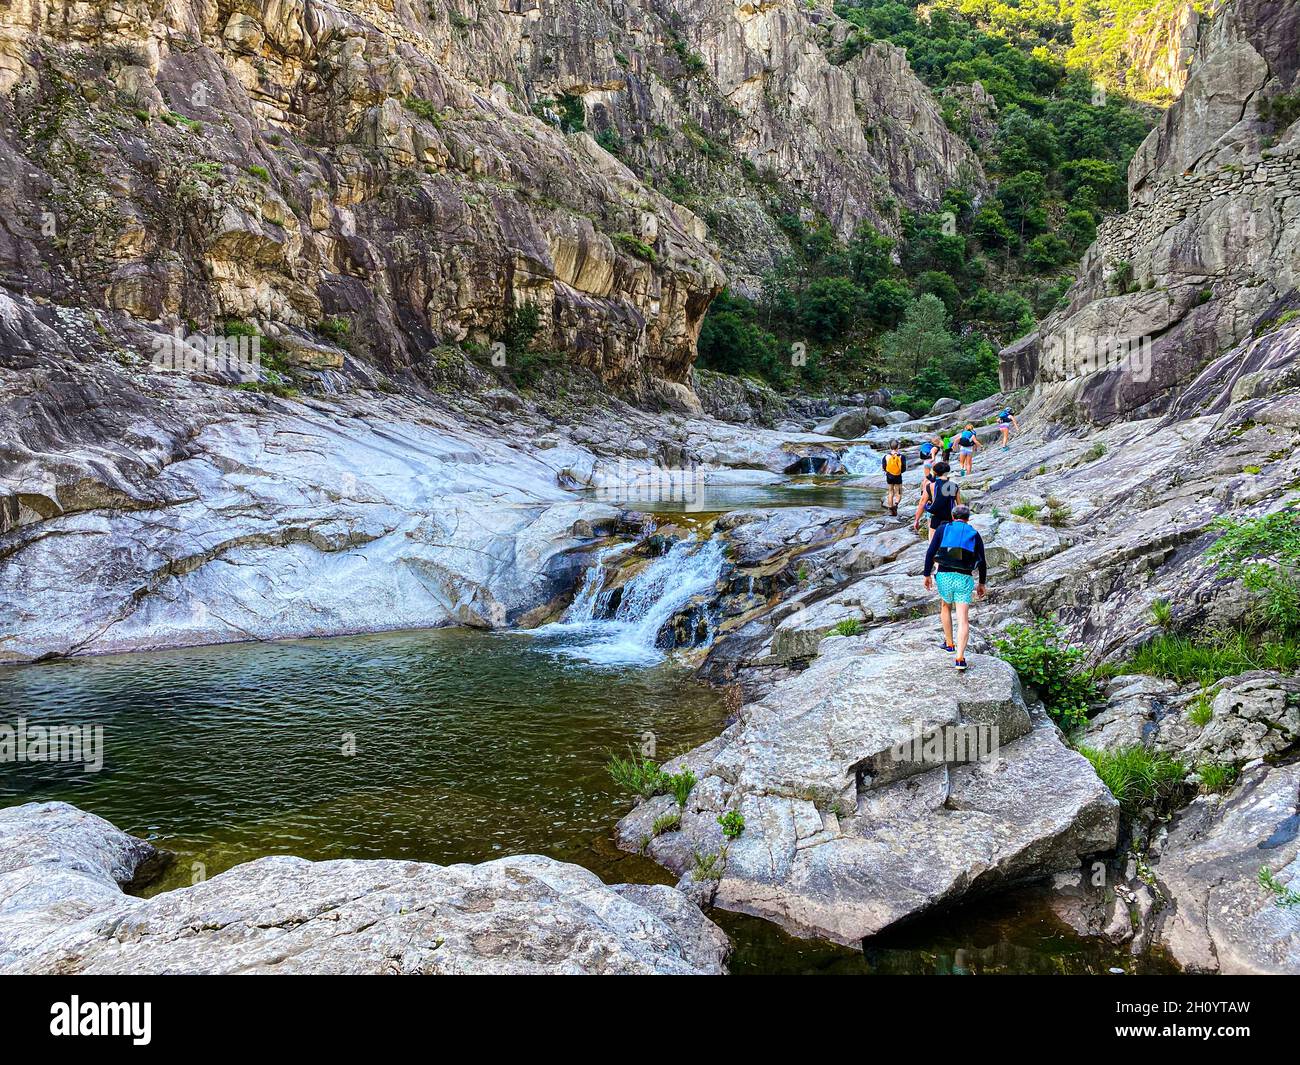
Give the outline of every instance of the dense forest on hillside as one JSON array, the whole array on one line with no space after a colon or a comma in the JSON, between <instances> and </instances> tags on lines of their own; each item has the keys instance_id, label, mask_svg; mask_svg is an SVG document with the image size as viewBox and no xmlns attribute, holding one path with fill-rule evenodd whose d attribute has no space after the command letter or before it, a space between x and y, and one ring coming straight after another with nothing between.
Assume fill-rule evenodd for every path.
<instances>
[{"instance_id":1,"label":"dense forest on hillside","mask_svg":"<svg viewBox=\"0 0 1300 1065\"><path fill-rule=\"evenodd\" d=\"M1122 80L1128 27L1155 9L1126 2L940 0L926 4L893 0L843 0L834 11L852 27L841 48L843 62L877 39L903 47L915 72L938 94L948 126L968 139L982 160L993 191L979 199L972 188L951 188L937 213L901 213L901 238L897 241L865 225L843 242L821 218L789 214L780 220L797 251L768 274L757 300L724 292L707 316L700 340L701 367L756 376L781 389L852 390L888 385L903 394L902 404L920 410L942 395L971 401L997 390L997 349L1026 332L1059 302L1102 217L1126 208L1126 166L1159 112L1108 87ZM977 82L993 100L992 108L971 87Z\"/></svg>"}]
</instances>

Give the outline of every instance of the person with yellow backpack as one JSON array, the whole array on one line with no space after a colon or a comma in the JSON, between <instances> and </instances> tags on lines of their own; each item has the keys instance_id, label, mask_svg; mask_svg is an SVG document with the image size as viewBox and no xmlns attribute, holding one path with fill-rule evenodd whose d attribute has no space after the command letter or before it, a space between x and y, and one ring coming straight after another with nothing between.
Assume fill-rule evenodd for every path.
<instances>
[{"instance_id":1,"label":"person with yellow backpack","mask_svg":"<svg viewBox=\"0 0 1300 1065\"><path fill-rule=\"evenodd\" d=\"M890 450L882 459L882 468L885 474L887 489L886 505L889 509L892 516L897 516L903 493L903 475L906 469L906 458L901 452L901 441L893 440L890 445Z\"/></svg>"}]
</instances>

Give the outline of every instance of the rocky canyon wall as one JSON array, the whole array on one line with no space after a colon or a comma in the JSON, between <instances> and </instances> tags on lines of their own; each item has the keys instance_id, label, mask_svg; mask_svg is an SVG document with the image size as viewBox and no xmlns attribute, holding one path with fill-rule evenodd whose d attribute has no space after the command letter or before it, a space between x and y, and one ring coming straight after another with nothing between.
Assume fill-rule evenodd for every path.
<instances>
[{"instance_id":1,"label":"rocky canyon wall","mask_svg":"<svg viewBox=\"0 0 1300 1065\"><path fill-rule=\"evenodd\" d=\"M1007 390L1035 385L1048 413L1070 413L1097 422L1163 413L1208 364L1239 344L1266 331L1294 306L1300 273L1300 125L1295 105L1300 57L1300 7L1276 0L1234 0L1203 25L1186 89L1134 156L1129 172L1130 212L1104 221L1062 309L1045 319L1038 330L1002 352L1002 384Z\"/></svg>"},{"instance_id":2,"label":"rocky canyon wall","mask_svg":"<svg viewBox=\"0 0 1300 1065\"><path fill-rule=\"evenodd\" d=\"M0 284L55 303L104 309L109 333L120 314L168 328L238 318L276 327L315 364L338 364L318 325L336 315L348 319L350 351L388 369L411 366L440 344L489 343L510 334L513 307L532 304L539 313L534 343L558 349L620 388L652 378L686 381L701 320L728 268L743 286L788 245L775 221L781 211L823 213L845 234L861 219L896 226L898 205L934 204L950 183L983 181L974 155L943 124L932 96L912 74L901 51L879 44L849 58L841 53L843 24L826 8L719 0L652 0L574 5L553 0L414 2L410 0L174 0L120 4L20 1L0 12Z\"/></svg>"}]
</instances>

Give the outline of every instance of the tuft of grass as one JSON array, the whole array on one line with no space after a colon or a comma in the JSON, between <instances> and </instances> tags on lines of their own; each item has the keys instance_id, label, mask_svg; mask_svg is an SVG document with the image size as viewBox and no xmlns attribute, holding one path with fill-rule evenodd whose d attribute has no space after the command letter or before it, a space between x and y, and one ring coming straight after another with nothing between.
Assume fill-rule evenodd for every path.
<instances>
[{"instance_id":1,"label":"tuft of grass","mask_svg":"<svg viewBox=\"0 0 1300 1065\"><path fill-rule=\"evenodd\" d=\"M1202 792L1217 793L1227 790L1236 781L1238 774L1238 769L1230 764L1208 764L1200 767L1197 772Z\"/></svg>"},{"instance_id":2,"label":"tuft of grass","mask_svg":"<svg viewBox=\"0 0 1300 1065\"><path fill-rule=\"evenodd\" d=\"M1089 761L1100 778L1113 794L1125 815L1132 816L1146 806L1154 806L1158 812L1169 807L1182 791L1186 768L1181 762L1166 754L1153 752L1139 744L1110 751L1081 746L1079 750Z\"/></svg>"},{"instance_id":3,"label":"tuft of grass","mask_svg":"<svg viewBox=\"0 0 1300 1065\"><path fill-rule=\"evenodd\" d=\"M680 773L673 775L663 775L663 782L666 791L673 795L679 807L684 809L690 793L697 781L695 775L688 769L683 769Z\"/></svg>"},{"instance_id":4,"label":"tuft of grass","mask_svg":"<svg viewBox=\"0 0 1300 1065\"><path fill-rule=\"evenodd\" d=\"M1260 867L1258 878L1260 885L1274 895L1274 902L1277 907L1283 909L1289 909L1300 906L1300 892L1289 888L1280 881L1268 867L1265 865Z\"/></svg>"},{"instance_id":5,"label":"tuft of grass","mask_svg":"<svg viewBox=\"0 0 1300 1065\"><path fill-rule=\"evenodd\" d=\"M1187 713L1188 719L1194 724L1201 728L1209 724L1213 717L1213 709L1212 705L1214 693L1211 688L1203 688L1189 705Z\"/></svg>"},{"instance_id":6,"label":"tuft of grass","mask_svg":"<svg viewBox=\"0 0 1300 1065\"><path fill-rule=\"evenodd\" d=\"M1096 462L1107 454L1107 446L1103 443L1099 441L1094 443L1084 455L1082 460L1086 463Z\"/></svg>"},{"instance_id":7,"label":"tuft of grass","mask_svg":"<svg viewBox=\"0 0 1300 1065\"><path fill-rule=\"evenodd\" d=\"M1025 502L1014 505L1010 509L1010 513L1015 516L1023 518L1032 521L1037 521L1039 516L1040 505L1030 502Z\"/></svg>"},{"instance_id":8,"label":"tuft of grass","mask_svg":"<svg viewBox=\"0 0 1300 1065\"><path fill-rule=\"evenodd\" d=\"M248 173L261 181L269 183L271 176L266 167L256 164L254 164L247 167Z\"/></svg>"},{"instance_id":9,"label":"tuft of grass","mask_svg":"<svg viewBox=\"0 0 1300 1065\"><path fill-rule=\"evenodd\" d=\"M1294 638L1267 640L1242 632L1216 634L1204 641L1170 633L1162 633L1138 649L1130 661L1119 667L1119 673L1140 673L1166 677L1185 683L1196 681L1207 687L1227 677L1251 670L1264 669L1293 674L1300 666L1300 643Z\"/></svg>"},{"instance_id":10,"label":"tuft of grass","mask_svg":"<svg viewBox=\"0 0 1300 1065\"><path fill-rule=\"evenodd\" d=\"M670 831L680 830L682 814L680 809L675 809L655 819L652 828L653 835L656 837Z\"/></svg>"},{"instance_id":11,"label":"tuft of grass","mask_svg":"<svg viewBox=\"0 0 1300 1065\"><path fill-rule=\"evenodd\" d=\"M850 618L842 620L831 628L829 635L838 636L850 637L859 635L862 630L862 623L857 619Z\"/></svg>"},{"instance_id":12,"label":"tuft of grass","mask_svg":"<svg viewBox=\"0 0 1300 1065\"><path fill-rule=\"evenodd\" d=\"M1065 502L1056 497L1052 496L1046 500L1047 511L1046 522L1049 526L1056 527L1067 525L1073 517L1072 508Z\"/></svg>"},{"instance_id":13,"label":"tuft of grass","mask_svg":"<svg viewBox=\"0 0 1300 1065\"><path fill-rule=\"evenodd\" d=\"M1172 621L1172 605L1166 599L1157 599L1152 603L1150 609L1153 620L1161 629L1170 629Z\"/></svg>"},{"instance_id":14,"label":"tuft of grass","mask_svg":"<svg viewBox=\"0 0 1300 1065\"><path fill-rule=\"evenodd\" d=\"M611 755L606 768L616 786L636 797L647 799L666 790L666 777L654 761L637 756L635 752L629 750L627 759L617 755Z\"/></svg>"},{"instance_id":15,"label":"tuft of grass","mask_svg":"<svg viewBox=\"0 0 1300 1065\"><path fill-rule=\"evenodd\" d=\"M698 851L693 854L693 862L692 874L695 881L721 880L724 864L721 852L715 852L709 855L701 855Z\"/></svg>"},{"instance_id":16,"label":"tuft of grass","mask_svg":"<svg viewBox=\"0 0 1300 1065\"><path fill-rule=\"evenodd\" d=\"M1007 575L1014 578L1020 575L1026 569L1028 564L1025 559L1017 556L1012 556L1007 562L1005 567Z\"/></svg>"}]
</instances>

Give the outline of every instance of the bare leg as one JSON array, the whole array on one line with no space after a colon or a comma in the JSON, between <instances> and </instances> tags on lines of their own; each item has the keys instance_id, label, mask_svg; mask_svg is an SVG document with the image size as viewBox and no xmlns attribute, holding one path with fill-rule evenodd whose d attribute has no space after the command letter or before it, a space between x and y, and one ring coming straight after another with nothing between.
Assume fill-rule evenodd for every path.
<instances>
[{"instance_id":1,"label":"bare leg","mask_svg":"<svg viewBox=\"0 0 1300 1065\"><path fill-rule=\"evenodd\" d=\"M969 635L969 604L959 603L956 607L958 615L958 627L956 649L956 658L964 661ZM950 628L945 630L950 631Z\"/></svg>"},{"instance_id":2,"label":"bare leg","mask_svg":"<svg viewBox=\"0 0 1300 1065\"><path fill-rule=\"evenodd\" d=\"M941 602L941 619L947 646L953 646L953 638L952 609L950 604L946 602Z\"/></svg>"}]
</instances>

